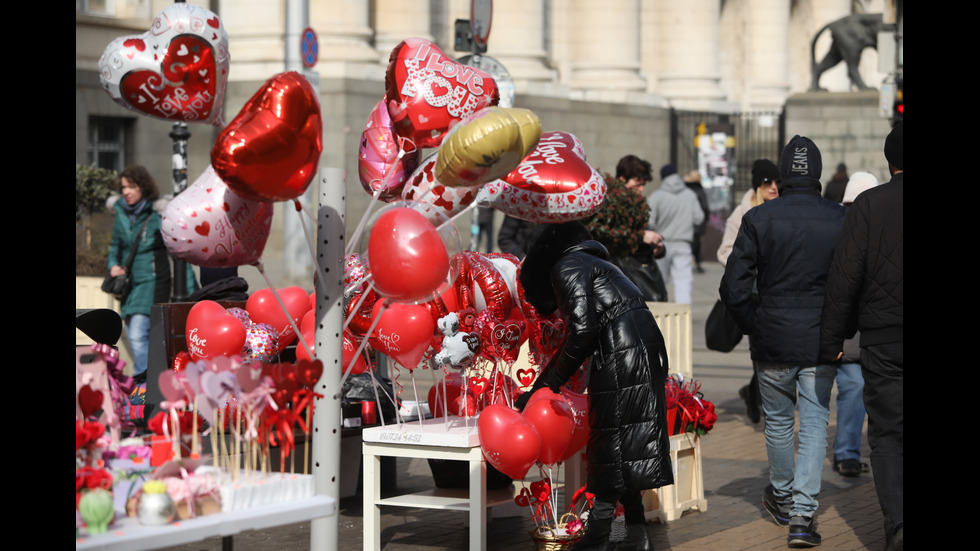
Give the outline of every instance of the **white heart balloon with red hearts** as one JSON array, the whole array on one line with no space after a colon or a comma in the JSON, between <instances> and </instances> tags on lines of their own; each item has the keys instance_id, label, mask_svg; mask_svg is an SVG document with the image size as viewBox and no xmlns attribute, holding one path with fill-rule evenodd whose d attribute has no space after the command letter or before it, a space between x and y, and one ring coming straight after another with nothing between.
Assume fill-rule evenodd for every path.
<instances>
[{"instance_id":1,"label":"white heart balloon with red hearts","mask_svg":"<svg viewBox=\"0 0 980 551\"><path fill-rule=\"evenodd\" d=\"M228 35L217 15L203 7L187 3L174 3L163 10L155 19L150 29L142 35L123 36L112 41L104 51L98 63L101 85L116 102L135 112L160 119L185 122L203 122L222 127L222 106L229 68Z\"/></svg>"}]
</instances>

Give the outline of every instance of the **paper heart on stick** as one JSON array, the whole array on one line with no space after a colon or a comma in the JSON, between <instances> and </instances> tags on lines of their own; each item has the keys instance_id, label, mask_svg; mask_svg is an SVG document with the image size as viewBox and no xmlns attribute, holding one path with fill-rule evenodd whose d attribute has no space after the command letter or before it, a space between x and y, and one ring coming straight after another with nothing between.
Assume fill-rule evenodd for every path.
<instances>
[{"instance_id":1,"label":"paper heart on stick","mask_svg":"<svg viewBox=\"0 0 980 551\"><path fill-rule=\"evenodd\" d=\"M517 373L518 380L523 387L530 386L533 382L537 375L536 370L532 369L518 369L516 375Z\"/></svg>"},{"instance_id":2,"label":"paper heart on stick","mask_svg":"<svg viewBox=\"0 0 980 551\"><path fill-rule=\"evenodd\" d=\"M274 201L294 199L305 191L314 177L322 150L322 124L319 101L315 89L300 73L290 71L278 74L267 81L245 105L232 122L221 131L211 151L212 166L224 182L238 193L255 200Z\"/></svg>"},{"instance_id":3,"label":"paper heart on stick","mask_svg":"<svg viewBox=\"0 0 980 551\"><path fill-rule=\"evenodd\" d=\"M580 143L575 136L562 132L549 132L543 134L534 150L513 170L501 179L490 181L480 189L477 200L481 204L486 204L510 216L524 220L541 223L556 223L585 218L599 208L606 194L606 185L602 175L587 163L580 151Z\"/></svg>"},{"instance_id":4,"label":"paper heart on stick","mask_svg":"<svg viewBox=\"0 0 980 551\"><path fill-rule=\"evenodd\" d=\"M417 148L437 147L451 127L462 119L479 110L499 103L499 91L496 83L490 75L479 69L460 64L444 53L430 41L419 38L409 38L400 43L392 50L386 75L386 99L392 127L400 136L414 141Z\"/></svg>"},{"instance_id":5,"label":"paper heart on stick","mask_svg":"<svg viewBox=\"0 0 980 551\"><path fill-rule=\"evenodd\" d=\"M162 371L158 377L159 389L163 397L168 401L172 403L184 399L186 395L186 390L182 382L182 376L172 371Z\"/></svg>"},{"instance_id":6,"label":"paper heart on stick","mask_svg":"<svg viewBox=\"0 0 980 551\"><path fill-rule=\"evenodd\" d=\"M198 266L216 268L256 264L261 256L271 229L274 205L246 198L232 191L209 165L200 177L184 191L177 195L167 206L161 224L161 232L165 246L176 257Z\"/></svg>"},{"instance_id":7,"label":"paper heart on stick","mask_svg":"<svg viewBox=\"0 0 980 551\"><path fill-rule=\"evenodd\" d=\"M163 10L155 19L149 31L141 35L125 36L116 39L107 46L98 63L102 86L116 102L133 111L159 119L190 122L206 122L221 127L222 107L229 67L228 38L226 31L217 15L205 8L188 3L174 3Z\"/></svg>"}]
</instances>

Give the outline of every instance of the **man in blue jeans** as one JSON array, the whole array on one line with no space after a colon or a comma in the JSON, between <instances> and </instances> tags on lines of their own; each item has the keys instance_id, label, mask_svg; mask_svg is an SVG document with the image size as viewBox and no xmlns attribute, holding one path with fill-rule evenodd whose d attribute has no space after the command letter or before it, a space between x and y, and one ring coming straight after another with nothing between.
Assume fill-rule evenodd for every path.
<instances>
[{"instance_id":1,"label":"man in blue jeans","mask_svg":"<svg viewBox=\"0 0 980 551\"><path fill-rule=\"evenodd\" d=\"M814 547L822 542L814 524L826 451L830 396L836 373L835 367L818 362L820 318L825 290L825 280L846 212L845 207L821 197L821 155L815 144L806 137L795 136L783 150L778 165L781 178L780 196L746 212L727 263L719 294L745 333L750 334L750 352L758 370L771 484L763 491L763 507L780 526L789 526L787 543L791 547ZM795 450L796 407L800 407L799 450Z\"/></svg>"}]
</instances>

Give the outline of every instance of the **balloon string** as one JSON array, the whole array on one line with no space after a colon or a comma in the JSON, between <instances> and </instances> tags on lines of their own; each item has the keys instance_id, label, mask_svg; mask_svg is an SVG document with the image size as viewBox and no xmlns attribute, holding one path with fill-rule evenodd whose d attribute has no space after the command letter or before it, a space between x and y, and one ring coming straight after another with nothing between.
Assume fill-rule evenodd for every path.
<instances>
[{"instance_id":1,"label":"balloon string","mask_svg":"<svg viewBox=\"0 0 980 551\"><path fill-rule=\"evenodd\" d=\"M262 263L258 261L255 265L265 280L282 310L289 321L291 327L294 331L300 342L306 351L310 358L314 357L313 351L304 338L298 326L282 300L272 282L265 271Z\"/></svg>"},{"instance_id":2,"label":"balloon string","mask_svg":"<svg viewBox=\"0 0 980 551\"><path fill-rule=\"evenodd\" d=\"M422 421L421 409L420 405L418 389L417 383L414 374L414 370L410 370L414 394L415 396L416 403L416 407L418 414L419 427L423 426Z\"/></svg>"},{"instance_id":3,"label":"balloon string","mask_svg":"<svg viewBox=\"0 0 980 551\"><path fill-rule=\"evenodd\" d=\"M306 221L302 214L306 213L314 223L316 218L313 218L312 212L308 212L297 198L294 202L296 210L300 215L299 217L303 232L305 238L313 261L314 266L316 266L315 277L322 281L326 281L326 275L322 268L315 261L316 257L315 250L315 246L313 241L312 230L307 227Z\"/></svg>"},{"instance_id":4,"label":"balloon string","mask_svg":"<svg viewBox=\"0 0 980 551\"><path fill-rule=\"evenodd\" d=\"M344 383L351 372L354 365L358 357L364 350L368 342L368 338L373 332L381 317L386 305L383 303L377 315L373 320L365 336L359 344L359 348L353 356L351 362L345 369L338 386L338 392L342 388Z\"/></svg>"},{"instance_id":5,"label":"balloon string","mask_svg":"<svg viewBox=\"0 0 980 551\"><path fill-rule=\"evenodd\" d=\"M367 221L371 215L371 212L380 197L381 191L377 190L371 197L371 200L364 212L350 240L347 244L345 255L349 255L353 252L353 248L356 247Z\"/></svg>"},{"instance_id":6,"label":"balloon string","mask_svg":"<svg viewBox=\"0 0 980 551\"><path fill-rule=\"evenodd\" d=\"M430 373L433 383L433 387L436 393L435 398L439 401L439 384L436 378L436 365L434 360L431 356L428 360L429 363ZM448 416L444 414L444 425L448 431ZM435 411L430 411L431 415L435 416ZM445 403L442 411L445 413ZM432 405L434 406L438 404L435 402Z\"/></svg>"},{"instance_id":7,"label":"balloon string","mask_svg":"<svg viewBox=\"0 0 980 551\"><path fill-rule=\"evenodd\" d=\"M354 282L344 289L344 293L348 294L352 292L359 286L365 282L369 281L373 279L373 274L369 274ZM363 302L363 297L367 295L364 293L361 299ZM358 307L360 306L358 303Z\"/></svg>"}]
</instances>

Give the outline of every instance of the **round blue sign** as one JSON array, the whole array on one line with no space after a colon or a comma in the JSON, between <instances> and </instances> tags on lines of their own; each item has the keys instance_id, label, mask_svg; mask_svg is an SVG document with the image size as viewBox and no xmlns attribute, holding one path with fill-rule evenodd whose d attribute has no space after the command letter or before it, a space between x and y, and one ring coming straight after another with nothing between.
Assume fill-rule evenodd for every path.
<instances>
[{"instance_id":1,"label":"round blue sign","mask_svg":"<svg viewBox=\"0 0 980 551\"><path fill-rule=\"evenodd\" d=\"M317 36L312 28L306 28L302 34L301 43L301 56L304 67L311 68L315 65L318 59L318 41Z\"/></svg>"}]
</instances>

